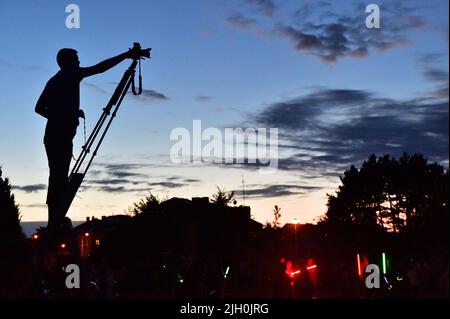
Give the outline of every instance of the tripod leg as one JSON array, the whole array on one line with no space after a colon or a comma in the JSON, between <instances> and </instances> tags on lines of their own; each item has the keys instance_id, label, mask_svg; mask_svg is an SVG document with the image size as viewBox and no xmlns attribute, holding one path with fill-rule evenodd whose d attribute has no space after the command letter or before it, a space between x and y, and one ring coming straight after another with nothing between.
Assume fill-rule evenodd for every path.
<instances>
[{"instance_id":1,"label":"tripod leg","mask_svg":"<svg viewBox=\"0 0 450 319\"><path fill-rule=\"evenodd\" d=\"M124 89L128 90L127 84L128 84L131 77L134 76L135 69L137 62L133 61L130 67L125 71L123 76L116 88L113 94L105 108L104 107L103 112L100 118L97 122L93 130L85 144L81 153L75 163L72 169L71 174L78 173L81 167L84 160L89 153L91 148L95 141L103 125L107 118L110 114L112 107L117 104L123 93Z\"/></svg>"},{"instance_id":2,"label":"tripod leg","mask_svg":"<svg viewBox=\"0 0 450 319\"><path fill-rule=\"evenodd\" d=\"M118 110L123 99L128 91L135 73L137 61L133 61L130 67L126 70L113 95L104 110L92 133L90 135L88 141L84 147L73 168L69 177L68 183L66 186L62 202L58 208L58 214L60 218L64 218L69 209L72 202L96 154ZM114 105L116 106L105 128L101 134L100 140L98 142L82 174L81 169L82 165L102 128Z\"/></svg>"}]
</instances>

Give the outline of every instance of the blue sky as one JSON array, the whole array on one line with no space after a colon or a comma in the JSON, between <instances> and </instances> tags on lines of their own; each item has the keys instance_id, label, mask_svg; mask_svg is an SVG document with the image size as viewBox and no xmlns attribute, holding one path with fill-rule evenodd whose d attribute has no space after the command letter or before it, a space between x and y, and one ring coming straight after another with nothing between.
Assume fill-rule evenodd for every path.
<instances>
[{"instance_id":1,"label":"blue sky","mask_svg":"<svg viewBox=\"0 0 450 319\"><path fill-rule=\"evenodd\" d=\"M210 196L218 185L230 190L241 190L243 174L248 195L244 204L251 205L253 217L262 222L272 218L272 207L276 204L282 207L283 222L296 218L306 222L325 212L326 195L338 187L340 173L351 164L359 164L371 154L421 152L448 167L448 95L448 1L378 1L381 11L381 30L364 28L366 3L357 1L276 1L268 0L200 1L73 1L81 10L81 29L67 29L65 8L69 1L0 1L0 33L3 45L0 50L0 165L15 187L14 193L20 205L23 220L46 220L45 196L48 170L42 140L45 121L34 113L34 105L47 80L58 70L55 60L56 53L62 46L78 49L81 66L88 66L124 51L136 40L153 49L152 60L143 62L144 88L149 93L140 98L127 97L78 198L68 216L75 220L93 215L118 214L150 191L162 197ZM280 168L275 175L262 176L249 165L172 165L168 157L173 142L168 138L172 129L183 126L191 131L193 119L201 119L203 127L276 127L280 129ZM81 106L87 114L87 131L92 128L128 64L124 62L112 70L85 80L81 86ZM82 144L83 136L81 126L75 141L76 155Z\"/></svg>"}]
</instances>

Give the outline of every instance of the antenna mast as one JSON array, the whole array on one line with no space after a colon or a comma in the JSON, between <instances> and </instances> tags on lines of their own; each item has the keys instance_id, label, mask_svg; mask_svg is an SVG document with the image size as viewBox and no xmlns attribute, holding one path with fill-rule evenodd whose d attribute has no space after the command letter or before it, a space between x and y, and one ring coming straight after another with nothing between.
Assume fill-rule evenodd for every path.
<instances>
[{"instance_id":1,"label":"antenna mast","mask_svg":"<svg viewBox=\"0 0 450 319\"><path fill-rule=\"evenodd\" d=\"M243 204L245 207L245 187L243 174L241 175L242 177L242 192Z\"/></svg>"}]
</instances>

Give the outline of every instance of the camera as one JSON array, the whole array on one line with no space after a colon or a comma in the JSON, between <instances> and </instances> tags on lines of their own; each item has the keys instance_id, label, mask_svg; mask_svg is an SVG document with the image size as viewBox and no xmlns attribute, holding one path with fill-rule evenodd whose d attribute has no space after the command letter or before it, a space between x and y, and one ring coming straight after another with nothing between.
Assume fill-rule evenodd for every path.
<instances>
[{"instance_id":1,"label":"camera","mask_svg":"<svg viewBox=\"0 0 450 319\"><path fill-rule=\"evenodd\" d=\"M150 58L150 54L151 48L143 49L141 48L140 43L136 42L134 43L133 44L133 48L129 50L131 54L131 58L135 60L142 58Z\"/></svg>"}]
</instances>

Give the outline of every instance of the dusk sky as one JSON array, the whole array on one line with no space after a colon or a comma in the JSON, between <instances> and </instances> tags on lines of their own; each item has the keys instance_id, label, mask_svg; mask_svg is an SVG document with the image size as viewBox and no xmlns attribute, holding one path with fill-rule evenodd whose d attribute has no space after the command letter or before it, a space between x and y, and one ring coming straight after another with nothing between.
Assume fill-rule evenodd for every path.
<instances>
[{"instance_id":1,"label":"dusk sky","mask_svg":"<svg viewBox=\"0 0 450 319\"><path fill-rule=\"evenodd\" d=\"M282 223L296 218L303 222L311 222L326 211L326 194L335 192L339 184L339 177L351 164L358 165L371 154L423 153L428 159L448 167L448 76L449 58L448 1L284 1L266 0L72 1L80 7L80 29L69 29L65 26L67 1L0 1L0 32L2 45L0 51L0 164L4 176L9 177L24 221L38 221L48 219L45 204L48 170L43 140L45 120L34 112L36 102L48 79L58 71L55 57L59 49L66 47L77 49L82 66L89 66L127 50L136 41L152 49L152 59L142 62L144 93L138 97L127 95L68 215L73 220L83 220L87 216L119 214L150 192L163 198L212 196L218 185L236 193L238 204L242 204L242 176L245 183L245 204L251 206L253 218L263 223L273 219L273 205L282 207ZM279 160L277 173L269 175L260 174L255 165L237 164L173 164L168 155L175 142L170 140L171 131L180 126L192 131L193 120L202 120L202 128L279 128ZM130 61L126 60L108 72L85 79L81 85L81 108L85 110L87 134L91 131ZM381 29L367 29L365 8L370 2L379 5L381 12ZM83 126L80 124L74 143L74 156L78 155L83 143Z\"/></svg>"}]
</instances>

